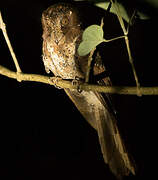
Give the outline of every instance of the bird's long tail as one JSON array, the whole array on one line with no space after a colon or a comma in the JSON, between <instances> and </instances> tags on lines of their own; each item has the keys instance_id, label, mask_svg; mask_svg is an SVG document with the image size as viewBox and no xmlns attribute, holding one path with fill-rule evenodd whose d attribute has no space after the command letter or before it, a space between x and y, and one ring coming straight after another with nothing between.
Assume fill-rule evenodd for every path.
<instances>
[{"instance_id":1,"label":"bird's long tail","mask_svg":"<svg viewBox=\"0 0 158 180\"><path fill-rule=\"evenodd\" d=\"M100 145L101 145L101 149L103 154L104 160L109 166L111 170L119 179L125 176L129 175L129 173L135 174L135 166L133 162L131 160L124 144L118 129L115 117L108 109L107 105L100 94L95 93L98 97L100 99L101 103L99 107L96 107L95 113L96 117L96 122Z\"/></svg>"},{"instance_id":2,"label":"bird's long tail","mask_svg":"<svg viewBox=\"0 0 158 180\"><path fill-rule=\"evenodd\" d=\"M79 94L75 89L74 91L67 89L65 89L65 91L81 113L85 118L92 126L94 128L97 130L100 144L105 163L107 163L112 172L116 175L116 177L120 179L124 176L130 175L128 174L130 173L135 174L135 167L133 163L131 161L125 147L117 126L115 116L110 111L107 104L103 98L99 93L90 91L89 92L83 91Z\"/></svg>"}]
</instances>

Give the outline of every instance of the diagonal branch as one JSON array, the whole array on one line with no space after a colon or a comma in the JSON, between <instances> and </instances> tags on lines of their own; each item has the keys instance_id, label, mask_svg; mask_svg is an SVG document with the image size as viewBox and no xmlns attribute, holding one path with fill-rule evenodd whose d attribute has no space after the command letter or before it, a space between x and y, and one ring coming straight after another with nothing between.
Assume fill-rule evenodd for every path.
<instances>
[{"instance_id":1,"label":"diagonal branch","mask_svg":"<svg viewBox=\"0 0 158 180\"><path fill-rule=\"evenodd\" d=\"M10 52L15 65L16 66L17 74L21 73L21 71L20 67L18 63L18 61L14 52L11 44L8 36L5 23L3 21L2 16L0 11L0 29L1 29L4 36L6 42L8 46ZM19 79L18 79L19 81L21 80Z\"/></svg>"}]
</instances>

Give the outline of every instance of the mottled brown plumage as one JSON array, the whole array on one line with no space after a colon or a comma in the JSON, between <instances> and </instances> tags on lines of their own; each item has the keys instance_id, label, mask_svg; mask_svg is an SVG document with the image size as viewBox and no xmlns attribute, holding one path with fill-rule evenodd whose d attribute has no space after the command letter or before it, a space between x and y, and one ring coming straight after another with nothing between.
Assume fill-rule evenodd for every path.
<instances>
[{"instance_id":1,"label":"mottled brown plumage","mask_svg":"<svg viewBox=\"0 0 158 180\"><path fill-rule=\"evenodd\" d=\"M52 71L55 76L58 76L64 79L74 79L77 77L84 80L87 64L87 57L79 57L77 53L77 49L81 40L83 30L81 26L81 22L78 10L70 4L65 4L61 3L49 7L48 9L44 11L42 15L43 37L43 61L47 72ZM90 124L91 126L97 130L100 144L105 163L109 164L111 171L119 178L129 174L130 172L134 174L135 170L133 165L130 160L127 152L126 151L120 135L118 130L114 113L112 113L108 105L109 103L105 100L101 94L96 92L90 91L89 92L85 91L79 92L76 90L64 89L67 94L84 117ZM100 66L94 66L94 73L96 74L100 73L104 71L104 67ZM104 82L106 83L107 79Z\"/></svg>"}]
</instances>

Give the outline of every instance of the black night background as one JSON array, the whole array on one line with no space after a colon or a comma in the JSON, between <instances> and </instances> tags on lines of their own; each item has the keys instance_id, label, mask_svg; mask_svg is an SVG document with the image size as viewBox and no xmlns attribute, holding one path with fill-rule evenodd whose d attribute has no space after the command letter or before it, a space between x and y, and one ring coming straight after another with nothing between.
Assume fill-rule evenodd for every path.
<instances>
[{"instance_id":1,"label":"black night background","mask_svg":"<svg viewBox=\"0 0 158 180\"><path fill-rule=\"evenodd\" d=\"M80 180L89 179L93 180L116 179L109 170L107 165L104 164L98 140L97 134L84 119L77 110L73 104L65 94L64 91L48 85L34 82L24 82L20 83L15 80L0 75L0 176L3 180L9 177L16 180L31 179L55 179L53 180L68 179ZM137 165L137 174L135 177L131 176L124 179L139 179L148 177L156 179L157 173L157 128L158 112L157 108L158 96L142 96L142 97L122 95L114 95L114 102L119 118L118 124L123 137L127 146ZM44 10L51 5L60 1L50 0L27 1L9 0L1 0L0 7L4 22L6 23L8 35L12 44L21 68L24 73L30 73L46 75L42 60L42 38L41 15ZM144 3L140 0L134 0L129 6L136 6L143 9L150 14L151 18L147 20L142 20L136 19L135 24L131 26L129 35L132 52L139 79L142 86L158 86L157 56L157 34L158 30L157 23L157 18L158 12L155 8ZM106 64L111 78L114 85L135 85L132 72L128 60L124 45L120 39L105 46L102 53L106 60ZM0 33L0 64L12 70L16 70L1 31ZM110 15L107 19L107 24L105 24L105 36L109 39L121 35L121 31L115 15ZM88 7L86 18L92 21L96 14Z\"/></svg>"}]
</instances>

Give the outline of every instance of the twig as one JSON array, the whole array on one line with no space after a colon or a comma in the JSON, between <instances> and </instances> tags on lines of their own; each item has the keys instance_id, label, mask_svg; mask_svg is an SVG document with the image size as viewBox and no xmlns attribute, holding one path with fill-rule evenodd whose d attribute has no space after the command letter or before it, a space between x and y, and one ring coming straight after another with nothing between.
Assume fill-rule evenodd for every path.
<instances>
[{"instance_id":1,"label":"twig","mask_svg":"<svg viewBox=\"0 0 158 180\"><path fill-rule=\"evenodd\" d=\"M136 14L136 8L132 14L131 19L130 17L129 22L127 28L127 35L129 33L130 25L132 25L132 22Z\"/></svg>"},{"instance_id":2,"label":"twig","mask_svg":"<svg viewBox=\"0 0 158 180\"><path fill-rule=\"evenodd\" d=\"M0 65L0 74L10 78L17 79L20 74L20 79L23 81L28 81L39 82L51 85L54 85L62 88L77 89L88 91L95 91L99 92L116 94L133 95L137 95L137 87L133 87L113 86L105 86L89 84L85 83L81 83L79 88L78 85L73 84L71 80L67 80L59 79L57 81L50 80L50 77L37 74L28 74L20 73L18 76L17 73L6 68ZM140 87L141 94L144 95L158 95L158 87ZM54 77L54 80L57 78L55 77Z\"/></svg>"},{"instance_id":3,"label":"twig","mask_svg":"<svg viewBox=\"0 0 158 180\"><path fill-rule=\"evenodd\" d=\"M125 36L120 36L118 37L107 40L108 39L104 39L104 42L109 42L114 41L120 39L125 38Z\"/></svg>"},{"instance_id":4,"label":"twig","mask_svg":"<svg viewBox=\"0 0 158 180\"><path fill-rule=\"evenodd\" d=\"M125 40L126 46L129 58L129 61L131 65L134 76L136 82L137 90L137 95L140 96L141 96L140 90L140 86L136 71L134 65L133 61L133 57L132 57L130 48L128 36L127 37L128 33L128 32L125 27L122 17L121 18L119 7L117 6L117 2L115 2L112 0L110 0L110 1L115 9L119 22L125 37L124 36Z\"/></svg>"},{"instance_id":5,"label":"twig","mask_svg":"<svg viewBox=\"0 0 158 180\"><path fill-rule=\"evenodd\" d=\"M90 53L88 59L87 69L86 72L85 83L88 83L89 82L89 78L91 66L92 58L93 55L95 50L97 49L95 47Z\"/></svg>"},{"instance_id":6,"label":"twig","mask_svg":"<svg viewBox=\"0 0 158 180\"><path fill-rule=\"evenodd\" d=\"M2 16L0 11L0 29L2 29L2 32L4 36L5 40L7 44L12 57L17 71L17 74L21 73L21 70L17 60L16 56L14 52L8 36L5 23L3 21ZM19 77L17 80L20 81Z\"/></svg>"}]
</instances>

